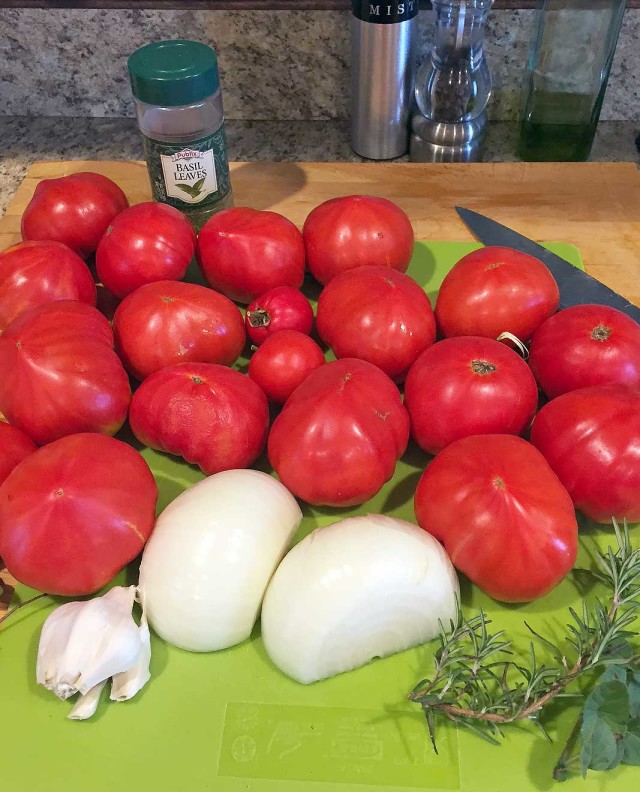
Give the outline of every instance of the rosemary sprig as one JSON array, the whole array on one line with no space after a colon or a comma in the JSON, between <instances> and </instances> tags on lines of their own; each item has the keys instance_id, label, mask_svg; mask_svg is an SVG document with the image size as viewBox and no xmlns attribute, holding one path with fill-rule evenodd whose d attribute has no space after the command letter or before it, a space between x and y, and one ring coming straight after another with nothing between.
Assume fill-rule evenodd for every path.
<instances>
[{"instance_id":1,"label":"rosemary sprig","mask_svg":"<svg viewBox=\"0 0 640 792\"><path fill-rule=\"evenodd\" d=\"M629 640L635 633L631 628L640 614L640 549L632 549L627 522L620 526L613 521L617 548L595 554L597 571L580 570L598 580L609 592L606 602L596 598L592 605L583 604L581 614L570 607L566 638L558 644L538 634L524 622L535 641L544 645L552 654L556 665L546 665L539 661L533 639L530 644L528 662L522 663L513 659L511 642L502 630L492 633L489 628L491 621L482 610L472 617L465 617L460 608L447 629L441 624L440 645L435 654L435 669L432 678L421 680L409 694L409 699L421 705L433 746L436 750L436 730L439 720L448 719L494 744L499 744L503 735L502 726L518 721L530 721L549 739L540 718L543 708L553 699L570 696L581 698L585 694L568 692L567 688L586 673L605 666L619 666L616 679L608 679L607 684L622 683L623 675L640 670L640 655L633 653ZM564 751L556 778L561 778L569 765L573 744ZM575 743L586 735L582 715L571 740ZM640 715L628 707L628 719ZM582 758L582 769L592 766Z\"/></svg>"}]
</instances>

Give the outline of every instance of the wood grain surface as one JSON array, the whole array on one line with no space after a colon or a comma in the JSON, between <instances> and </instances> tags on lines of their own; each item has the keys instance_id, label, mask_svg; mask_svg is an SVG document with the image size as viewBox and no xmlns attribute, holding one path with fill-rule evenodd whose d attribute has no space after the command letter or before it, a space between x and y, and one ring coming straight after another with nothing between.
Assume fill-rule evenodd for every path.
<instances>
[{"instance_id":1,"label":"wood grain surface","mask_svg":"<svg viewBox=\"0 0 640 792\"><path fill-rule=\"evenodd\" d=\"M579 246L588 272L636 304L640 306L640 173L633 163L559 163L429 164L391 163L231 163L235 204L281 212L301 227L310 209L328 198L356 193L378 195L394 200L409 214L417 239L463 241L472 238L452 208L457 205L476 210L536 240L566 242ZM132 203L150 199L150 191L145 164L140 162L54 161L33 164L0 222L0 251L20 240L20 217L40 180L92 169L113 178L123 189ZM9 591L0 596L0 615L7 606Z\"/></svg>"},{"instance_id":2,"label":"wood grain surface","mask_svg":"<svg viewBox=\"0 0 640 792\"><path fill-rule=\"evenodd\" d=\"M398 203L409 215L418 239L460 241L472 238L452 208L457 204L480 212L536 240L570 242L580 247L587 271L635 303L640 305L640 173L633 163L501 163L483 164L339 163L231 163L235 204L282 212L300 227L312 207L333 196L361 193L384 196ZM151 198L145 165L141 162L77 161L63 162L38 162L31 167L0 223L0 251L20 240L20 217L39 180L85 170L94 170L113 178L125 191L132 203Z\"/></svg>"}]
</instances>

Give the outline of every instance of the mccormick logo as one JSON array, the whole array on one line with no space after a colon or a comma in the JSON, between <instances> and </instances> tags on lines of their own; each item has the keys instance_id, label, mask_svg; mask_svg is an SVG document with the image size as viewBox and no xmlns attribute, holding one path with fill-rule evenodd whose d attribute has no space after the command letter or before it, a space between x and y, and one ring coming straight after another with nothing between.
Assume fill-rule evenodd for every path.
<instances>
[{"instance_id":1,"label":"mccormick logo","mask_svg":"<svg viewBox=\"0 0 640 792\"><path fill-rule=\"evenodd\" d=\"M203 156L203 152L190 149L184 149L184 150L177 152L171 156L172 163L181 159L192 159L196 158L201 159Z\"/></svg>"}]
</instances>

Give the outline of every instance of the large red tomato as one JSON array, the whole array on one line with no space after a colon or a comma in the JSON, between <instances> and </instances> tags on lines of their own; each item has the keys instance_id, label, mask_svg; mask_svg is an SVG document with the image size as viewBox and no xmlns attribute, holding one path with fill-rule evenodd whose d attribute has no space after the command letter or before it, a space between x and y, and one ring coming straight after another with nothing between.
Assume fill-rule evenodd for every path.
<instances>
[{"instance_id":1,"label":"large red tomato","mask_svg":"<svg viewBox=\"0 0 640 792\"><path fill-rule=\"evenodd\" d=\"M319 335L333 350L337 358L360 358L376 365L395 381L401 382L412 364L422 352L434 342L436 330L434 317L429 299L423 289L410 277L387 267L362 267L344 272L334 277L321 293L318 303L316 322Z\"/></svg>"},{"instance_id":2,"label":"large red tomato","mask_svg":"<svg viewBox=\"0 0 640 792\"><path fill-rule=\"evenodd\" d=\"M21 242L0 254L0 332L23 311L38 305L58 300L75 300L92 305L96 305L96 289L91 273L82 259L72 250L60 242Z\"/></svg>"},{"instance_id":3,"label":"large red tomato","mask_svg":"<svg viewBox=\"0 0 640 792\"><path fill-rule=\"evenodd\" d=\"M558 286L548 269L536 258L509 248L499 247L484 247L462 257L445 277L438 293L435 310L436 319L441 333L447 337L464 335L481 336L496 339L502 332L510 332L523 341L528 341L539 326L557 310L559 302Z\"/></svg>"},{"instance_id":4,"label":"large red tomato","mask_svg":"<svg viewBox=\"0 0 640 792\"><path fill-rule=\"evenodd\" d=\"M277 332L284 330L294 330L308 335L311 331L314 317L313 310L309 301L298 289L286 286L274 288L257 298L248 306L245 317L246 331L253 344L260 345L269 337Z\"/></svg>"},{"instance_id":5,"label":"large red tomato","mask_svg":"<svg viewBox=\"0 0 640 792\"><path fill-rule=\"evenodd\" d=\"M325 363L324 353L315 341L303 333L293 330L282 330L269 336L253 355L249 364L248 376L260 386L270 400L276 404L284 404L294 390L316 369Z\"/></svg>"},{"instance_id":6,"label":"large red tomato","mask_svg":"<svg viewBox=\"0 0 640 792\"><path fill-rule=\"evenodd\" d=\"M202 362L232 365L241 353L245 342L245 331L241 312L228 298L208 288L190 283L171 281L161 281L142 286L124 299L115 312L113 323L116 349L128 371L140 381L157 370L183 362Z\"/></svg>"},{"instance_id":7,"label":"large red tomato","mask_svg":"<svg viewBox=\"0 0 640 792\"><path fill-rule=\"evenodd\" d=\"M414 233L409 219L402 209L388 199L359 195L353 195L327 200L311 211L304 224L303 233L308 267L315 279L324 285L341 272L364 266L384 266L403 272L407 270L413 253Z\"/></svg>"},{"instance_id":8,"label":"large red tomato","mask_svg":"<svg viewBox=\"0 0 640 792\"><path fill-rule=\"evenodd\" d=\"M131 394L128 377L113 348L113 335L108 320L94 308L80 302L58 301L27 310L11 323L0 337L0 410L10 422L24 431L39 445L50 442L65 435L82 432L116 433L125 421Z\"/></svg>"},{"instance_id":9,"label":"large red tomato","mask_svg":"<svg viewBox=\"0 0 640 792\"><path fill-rule=\"evenodd\" d=\"M0 553L10 571L21 583L50 594L73 596L91 594L106 585L125 565L139 554L152 531L158 490L146 461L130 446L113 438L84 432L60 439L38 450L16 467L0 488Z\"/></svg>"},{"instance_id":10,"label":"large red tomato","mask_svg":"<svg viewBox=\"0 0 640 792\"><path fill-rule=\"evenodd\" d=\"M49 179L39 182L32 198L23 214L21 224L23 240L57 241L66 245L85 258L95 251L102 236L115 217L128 206L127 198L121 189L110 179L100 174L88 172L82 172L55 179Z\"/></svg>"},{"instance_id":11,"label":"large red tomato","mask_svg":"<svg viewBox=\"0 0 640 792\"><path fill-rule=\"evenodd\" d=\"M442 542L454 565L484 592L498 600L508 602L525 602L542 596L554 588L573 566L577 555L578 529L571 498L541 454L523 439L509 435L477 435L457 440L442 451L426 468L415 493L415 513L419 525Z\"/></svg>"},{"instance_id":12,"label":"large red tomato","mask_svg":"<svg viewBox=\"0 0 640 792\"><path fill-rule=\"evenodd\" d=\"M218 212L205 223L198 237L197 258L204 277L211 286L237 302L248 303L271 289L280 286L300 287L303 283L305 264L304 246L301 233L293 223L278 213L238 207Z\"/></svg>"},{"instance_id":13,"label":"large red tomato","mask_svg":"<svg viewBox=\"0 0 640 792\"><path fill-rule=\"evenodd\" d=\"M542 453L568 491L576 507L588 517L600 523L611 523L611 517L626 518L632 523L640 520L640 389L619 385L604 385L572 391L557 397L544 406L535 418L532 426L531 441Z\"/></svg>"},{"instance_id":14,"label":"large red tomato","mask_svg":"<svg viewBox=\"0 0 640 792\"><path fill-rule=\"evenodd\" d=\"M474 434L521 434L530 423L538 405L538 392L535 380L524 360L515 352L500 342L480 337L459 337L440 341L423 352L411 368L405 382L405 404L411 420L412 436L423 450L435 454L455 440Z\"/></svg>"},{"instance_id":15,"label":"large red tomato","mask_svg":"<svg viewBox=\"0 0 640 792\"><path fill-rule=\"evenodd\" d=\"M98 276L105 287L118 297L123 298L144 284L165 280L179 280L183 278L195 251L196 236L192 225L180 211L169 205L152 202L145 202L133 206L121 213L109 227L100 241L96 253L96 265Z\"/></svg>"},{"instance_id":16,"label":"large red tomato","mask_svg":"<svg viewBox=\"0 0 640 792\"><path fill-rule=\"evenodd\" d=\"M279 416L275 419L268 441L269 460L284 485L297 496L314 505L351 506L363 503L376 494L393 475L397 461L406 449L409 432L409 419L396 386L381 370L364 360L342 359L319 367L292 393Z\"/></svg>"},{"instance_id":17,"label":"large red tomato","mask_svg":"<svg viewBox=\"0 0 640 792\"><path fill-rule=\"evenodd\" d=\"M269 414L267 398L260 388L246 375L221 365L202 363L183 363L154 373L137 389L132 400L129 417L131 429L140 442L153 448L183 457L188 462L198 465L206 475L229 469L245 468L252 464L264 449L268 430Z\"/></svg>"},{"instance_id":18,"label":"large red tomato","mask_svg":"<svg viewBox=\"0 0 640 792\"><path fill-rule=\"evenodd\" d=\"M17 428L6 423L0 419L0 486L17 464L36 450L36 446L30 438L23 432Z\"/></svg>"},{"instance_id":19,"label":"large red tomato","mask_svg":"<svg viewBox=\"0 0 640 792\"><path fill-rule=\"evenodd\" d=\"M529 363L538 382L548 397L553 398L566 392L592 386L608 384L640 385L640 325L622 312L608 306L587 304L574 306L560 311L545 321L536 331L531 342Z\"/></svg>"}]
</instances>

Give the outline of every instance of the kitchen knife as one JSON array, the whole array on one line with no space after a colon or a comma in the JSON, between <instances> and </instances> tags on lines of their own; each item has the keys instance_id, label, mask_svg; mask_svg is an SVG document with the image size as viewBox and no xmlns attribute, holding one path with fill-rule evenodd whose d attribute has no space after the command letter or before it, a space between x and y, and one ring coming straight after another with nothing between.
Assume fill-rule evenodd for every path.
<instances>
[{"instance_id":1,"label":"kitchen knife","mask_svg":"<svg viewBox=\"0 0 640 792\"><path fill-rule=\"evenodd\" d=\"M530 239L497 222L474 211L460 207L455 207L456 211L467 227L484 245L509 247L537 258L547 267L558 284L560 295L560 308L589 303L605 305L618 309L640 323L640 309L596 279Z\"/></svg>"}]
</instances>

